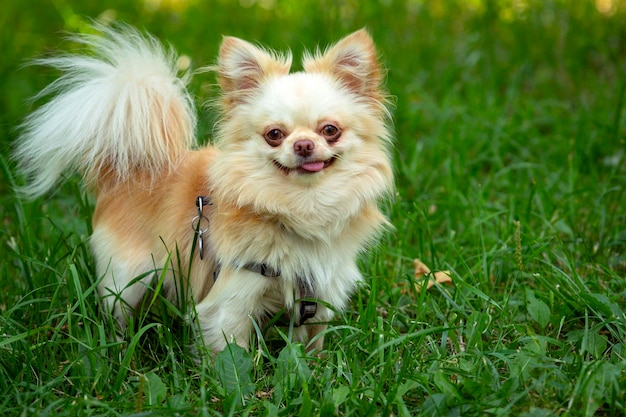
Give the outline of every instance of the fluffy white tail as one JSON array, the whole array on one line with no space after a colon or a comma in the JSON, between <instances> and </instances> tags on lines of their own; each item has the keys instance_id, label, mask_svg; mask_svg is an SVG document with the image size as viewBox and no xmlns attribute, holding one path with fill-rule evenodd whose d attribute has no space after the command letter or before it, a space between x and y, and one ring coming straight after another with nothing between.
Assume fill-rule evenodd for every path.
<instances>
[{"instance_id":1,"label":"fluffy white tail","mask_svg":"<svg viewBox=\"0 0 626 417\"><path fill-rule=\"evenodd\" d=\"M138 173L158 173L173 166L182 155L195 141L196 114L192 99L186 89L186 79L177 77L177 56L171 51L165 49L154 37L143 35L130 27L120 26L116 28L96 27L102 35L74 35L73 40L88 47L92 53L83 55L63 55L38 60L34 63L59 68L65 73L36 96L53 95L52 99L29 116L22 125L22 134L18 142L15 155L31 182L20 191L33 198L46 192L57 182L63 171L74 170L82 174L90 186L96 183L99 175L112 172L120 182Z\"/></svg>"}]
</instances>

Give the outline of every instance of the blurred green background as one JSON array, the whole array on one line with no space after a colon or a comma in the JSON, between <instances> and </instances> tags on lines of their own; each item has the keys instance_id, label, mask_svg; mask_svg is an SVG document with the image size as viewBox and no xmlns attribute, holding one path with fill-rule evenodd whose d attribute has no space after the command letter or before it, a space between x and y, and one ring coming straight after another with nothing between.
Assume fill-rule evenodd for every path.
<instances>
[{"instance_id":1,"label":"blurred green background","mask_svg":"<svg viewBox=\"0 0 626 417\"><path fill-rule=\"evenodd\" d=\"M428 115L416 110L430 100L442 103L450 93L477 86L490 91L489 95L493 100L503 102L511 89L522 89L523 93L538 98L568 98L573 101L611 100L599 94L617 93L625 67L626 5L623 0L460 0L438 1L416 0L341 1L279 0L134 0L5 0L0 7L0 89L0 134L3 152L15 134L13 129L31 107L26 100L43 87L54 76L45 69L23 66L28 60L61 48L63 31L83 31L90 19L106 21L119 20L148 30L190 58L195 67L214 62L221 35L235 35L279 49L291 48L297 56L302 49L327 44L352 31L365 26L372 32L389 70L388 87L397 98L396 120L401 143L415 141L428 126ZM213 91L194 89L199 103L210 97ZM210 85L213 81L211 74L196 78L196 85ZM597 81L614 83L615 90L598 91Z\"/></svg>"}]
</instances>

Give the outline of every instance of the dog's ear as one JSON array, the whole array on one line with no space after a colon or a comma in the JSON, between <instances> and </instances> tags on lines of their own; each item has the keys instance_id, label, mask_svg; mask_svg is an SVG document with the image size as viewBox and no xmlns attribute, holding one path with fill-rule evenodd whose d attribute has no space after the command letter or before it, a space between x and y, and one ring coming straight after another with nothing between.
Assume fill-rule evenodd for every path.
<instances>
[{"instance_id":1,"label":"dog's ear","mask_svg":"<svg viewBox=\"0 0 626 417\"><path fill-rule=\"evenodd\" d=\"M220 49L218 65L219 82L224 93L229 94L233 93L242 98L251 90L257 87L263 80L272 75L288 73L291 65L291 54L282 56L258 47L246 41L233 37L224 37Z\"/></svg>"},{"instance_id":2,"label":"dog's ear","mask_svg":"<svg viewBox=\"0 0 626 417\"><path fill-rule=\"evenodd\" d=\"M322 53L318 50L314 56L305 56L303 65L306 72L323 72L331 74L339 80L350 90L358 94L379 98L382 79L382 71L378 61L377 54L373 40L364 28L345 37Z\"/></svg>"}]
</instances>

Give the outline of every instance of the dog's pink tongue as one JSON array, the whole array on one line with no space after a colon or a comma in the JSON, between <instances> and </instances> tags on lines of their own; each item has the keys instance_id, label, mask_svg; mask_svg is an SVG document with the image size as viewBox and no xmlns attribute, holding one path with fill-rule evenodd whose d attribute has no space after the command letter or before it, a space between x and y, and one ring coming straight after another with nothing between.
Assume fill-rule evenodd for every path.
<instances>
[{"instance_id":1,"label":"dog's pink tongue","mask_svg":"<svg viewBox=\"0 0 626 417\"><path fill-rule=\"evenodd\" d=\"M323 161L319 161L317 162L313 162L305 163L300 167L303 169L310 172L316 172L321 171L324 167L324 163Z\"/></svg>"}]
</instances>

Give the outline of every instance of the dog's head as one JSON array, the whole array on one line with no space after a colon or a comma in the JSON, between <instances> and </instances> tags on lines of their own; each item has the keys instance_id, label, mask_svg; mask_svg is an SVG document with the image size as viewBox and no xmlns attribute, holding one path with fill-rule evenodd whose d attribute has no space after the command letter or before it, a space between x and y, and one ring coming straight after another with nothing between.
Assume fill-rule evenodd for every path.
<instances>
[{"instance_id":1,"label":"dog's head","mask_svg":"<svg viewBox=\"0 0 626 417\"><path fill-rule=\"evenodd\" d=\"M304 56L302 72L290 73L291 55L280 55L233 37L226 37L221 46L218 65L219 82L223 92L221 104L223 117L220 123L218 140L224 156L217 164L213 177L218 181L227 182L220 189L228 189L239 206L249 205L272 212L292 211L299 205L315 210L339 208L352 212L346 205L358 205L377 198L391 187L392 179L388 150L390 139L385 93L381 85L383 78L372 39L364 29L346 37L325 51Z\"/></svg>"}]
</instances>

